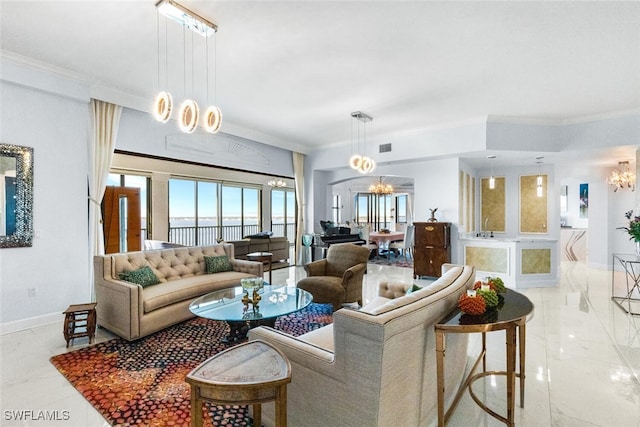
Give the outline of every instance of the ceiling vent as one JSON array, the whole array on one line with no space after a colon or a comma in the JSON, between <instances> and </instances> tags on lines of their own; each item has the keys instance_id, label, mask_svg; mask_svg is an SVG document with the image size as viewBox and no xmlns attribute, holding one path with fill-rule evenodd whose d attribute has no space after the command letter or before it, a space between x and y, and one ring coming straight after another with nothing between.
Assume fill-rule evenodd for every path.
<instances>
[{"instance_id":1,"label":"ceiling vent","mask_svg":"<svg viewBox=\"0 0 640 427\"><path fill-rule=\"evenodd\" d=\"M388 144L380 144L379 147L379 153L382 153L391 152L392 148L391 143L386 143Z\"/></svg>"}]
</instances>

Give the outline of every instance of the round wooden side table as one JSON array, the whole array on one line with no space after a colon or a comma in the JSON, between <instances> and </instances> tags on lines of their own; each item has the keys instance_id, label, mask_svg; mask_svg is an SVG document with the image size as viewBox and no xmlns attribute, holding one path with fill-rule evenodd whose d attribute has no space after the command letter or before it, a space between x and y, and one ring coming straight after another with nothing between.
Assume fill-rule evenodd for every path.
<instances>
[{"instance_id":1,"label":"round wooden side table","mask_svg":"<svg viewBox=\"0 0 640 427\"><path fill-rule=\"evenodd\" d=\"M185 381L191 385L191 426L203 426L203 401L221 405L253 405L253 425L261 426L261 403L275 400L275 427L285 427L287 423L286 409L287 403L286 387L291 381L291 366L286 356L273 346L261 340L254 340L232 347L208 359L189 373Z\"/></svg>"},{"instance_id":2,"label":"round wooden side table","mask_svg":"<svg viewBox=\"0 0 640 427\"><path fill-rule=\"evenodd\" d=\"M273 254L270 252L254 252L246 255L248 260L252 261L256 261L264 263L267 262L269 274L269 285L273 285L272 278L272 260Z\"/></svg>"}]
</instances>

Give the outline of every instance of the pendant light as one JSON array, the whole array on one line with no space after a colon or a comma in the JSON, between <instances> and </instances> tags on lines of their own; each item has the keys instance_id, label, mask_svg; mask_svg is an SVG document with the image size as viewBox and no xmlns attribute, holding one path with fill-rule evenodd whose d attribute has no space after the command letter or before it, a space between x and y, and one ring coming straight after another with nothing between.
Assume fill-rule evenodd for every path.
<instances>
[{"instance_id":1,"label":"pendant light","mask_svg":"<svg viewBox=\"0 0 640 427\"><path fill-rule=\"evenodd\" d=\"M213 23L176 2L172 0L160 0L156 5L158 16L158 87L160 87L160 25L159 18L160 14L177 22L183 26L183 68L184 72L183 89L186 98L187 62L187 43L185 35L185 30L190 30L191 38L191 93L194 94L194 66L193 33L197 34L205 38L206 44L207 104L209 100L209 47L208 39L217 32L218 27ZM181 103L178 113L177 119L180 130L186 133L193 133L197 128L200 117L200 109L196 100L187 98ZM159 92L154 101L152 110L154 118L163 123L167 122L171 116L173 108L173 99L170 93L166 89ZM212 105L205 110L202 127L210 133L216 133L220 128L222 120L222 115L219 107ZM165 80L164 87L168 86L168 51L167 29L165 23ZM215 79L214 81L214 93L215 91Z\"/></svg>"},{"instance_id":2,"label":"pendant light","mask_svg":"<svg viewBox=\"0 0 640 427\"><path fill-rule=\"evenodd\" d=\"M538 165L538 175L536 179L536 196L539 197L543 197L544 193L543 188L543 177L541 173L541 169L542 159L545 157L540 156L536 158L536 162Z\"/></svg>"},{"instance_id":3,"label":"pendant light","mask_svg":"<svg viewBox=\"0 0 640 427\"><path fill-rule=\"evenodd\" d=\"M173 100L171 94L167 91L164 90L159 92L154 101L152 111L155 119L161 123L165 123L170 119L173 106ZM160 15L158 12L157 17L157 57L158 61L157 84L158 88L161 88L160 65L161 59L160 50ZM167 44L167 35L166 18L165 20L165 79L164 86L166 87L168 83Z\"/></svg>"},{"instance_id":4,"label":"pendant light","mask_svg":"<svg viewBox=\"0 0 640 427\"><path fill-rule=\"evenodd\" d=\"M204 122L203 126L206 131L213 134L217 133L221 127L222 119L222 114L220 108L215 105L210 105L207 109L204 116ZM213 86L214 94L214 103L217 97L217 44L214 39L214 82ZM207 71L206 75L207 83L207 103L209 103L209 45L207 37L206 46L206 67Z\"/></svg>"},{"instance_id":5,"label":"pendant light","mask_svg":"<svg viewBox=\"0 0 640 427\"><path fill-rule=\"evenodd\" d=\"M375 169L376 164L374 160L366 156L366 124L373 121L373 118L369 115L360 111L351 112L351 117L356 120L357 130L357 152L350 157L349 164L351 168L363 174L367 174L371 172ZM364 154L360 154L360 143L361 139L360 134L360 123L362 123L363 133L362 131L363 151ZM353 150L353 125L351 128L351 136L352 152Z\"/></svg>"},{"instance_id":6,"label":"pendant light","mask_svg":"<svg viewBox=\"0 0 640 427\"><path fill-rule=\"evenodd\" d=\"M489 179L489 189L493 190L494 188L495 190L495 179L493 171L493 162L491 162L491 175ZM495 159L497 157L494 155L490 155L486 157L491 160Z\"/></svg>"}]
</instances>

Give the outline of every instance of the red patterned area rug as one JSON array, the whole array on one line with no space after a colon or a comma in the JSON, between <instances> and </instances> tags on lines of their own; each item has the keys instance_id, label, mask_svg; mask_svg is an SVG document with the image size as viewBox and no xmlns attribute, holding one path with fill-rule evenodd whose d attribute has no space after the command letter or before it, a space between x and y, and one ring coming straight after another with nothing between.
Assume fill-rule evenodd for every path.
<instances>
[{"instance_id":1,"label":"red patterned area rug","mask_svg":"<svg viewBox=\"0 0 640 427\"><path fill-rule=\"evenodd\" d=\"M210 357L232 345L220 342L228 332L228 326L223 322L194 318L135 342L129 342L120 338L52 357L51 362L112 426L190 426L190 388L184 378L191 370ZM277 318L275 328L296 336L333 322L331 304L313 304L299 312ZM205 422L205 426L252 426L246 406L211 406L207 408L209 413Z\"/></svg>"},{"instance_id":2,"label":"red patterned area rug","mask_svg":"<svg viewBox=\"0 0 640 427\"><path fill-rule=\"evenodd\" d=\"M373 264L389 266L394 266L408 268L413 268L413 260L410 258L406 259L402 256L398 257L392 255L390 259L386 256L382 256L376 257L375 256L368 261L368 262Z\"/></svg>"}]
</instances>

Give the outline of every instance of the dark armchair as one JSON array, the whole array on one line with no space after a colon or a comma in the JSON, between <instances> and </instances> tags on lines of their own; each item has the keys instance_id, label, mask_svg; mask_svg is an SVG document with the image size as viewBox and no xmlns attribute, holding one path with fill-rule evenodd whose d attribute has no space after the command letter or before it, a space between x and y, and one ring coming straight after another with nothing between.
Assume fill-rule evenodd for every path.
<instances>
[{"instance_id":1,"label":"dark armchair","mask_svg":"<svg viewBox=\"0 0 640 427\"><path fill-rule=\"evenodd\" d=\"M328 250L326 258L309 263L305 267L308 277L301 280L297 283L297 287L312 293L314 302L321 303L332 303L334 311L340 309L343 303L357 302L362 305L362 284L370 251L367 248L349 243L331 245Z\"/></svg>"}]
</instances>

